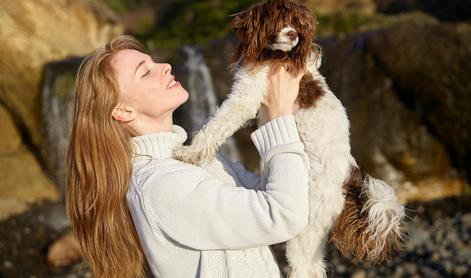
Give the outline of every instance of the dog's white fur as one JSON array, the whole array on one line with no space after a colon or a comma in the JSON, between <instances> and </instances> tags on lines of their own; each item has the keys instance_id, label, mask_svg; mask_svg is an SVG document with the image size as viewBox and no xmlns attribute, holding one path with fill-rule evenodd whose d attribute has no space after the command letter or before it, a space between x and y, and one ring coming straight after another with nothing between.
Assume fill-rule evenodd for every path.
<instances>
[{"instance_id":1,"label":"dog's white fur","mask_svg":"<svg viewBox=\"0 0 471 278\"><path fill-rule=\"evenodd\" d=\"M309 224L303 232L287 242L286 256L291 267L290 277L326 277L326 265L323 258L328 235L344 205L345 198L342 187L352 168L356 163L350 152L349 133L349 122L345 109L340 101L331 91L327 85L324 78L318 71L319 62L317 53L312 53L307 63L307 69L320 84L325 93L316 103L314 108L302 109L294 115L299 133L310 161L309 197L310 205ZM259 124L264 121L265 115L257 114L266 91L266 82L269 69L268 65L259 65L256 71L250 71L241 65L236 69L231 93L218 109L215 114L194 137L191 145L175 149L173 156L181 160L201 165L213 160L219 147L231 136L248 121L258 116ZM373 231L374 237L370 239L381 242L388 233L392 231L402 237L399 223L404 216L404 207L399 204L392 188L379 180L367 177L364 188L369 198L367 209L368 213L369 228ZM370 255L375 256L375 250L371 250Z\"/></svg>"},{"instance_id":2,"label":"dog's white fur","mask_svg":"<svg viewBox=\"0 0 471 278\"><path fill-rule=\"evenodd\" d=\"M272 44L268 46L270 49L275 50L281 50L286 52L291 50L292 49L297 45L299 41L299 37L295 37L297 38L295 40L291 40L289 37L288 32L297 32L294 28L290 26L285 26L277 35L276 41Z\"/></svg>"}]
</instances>

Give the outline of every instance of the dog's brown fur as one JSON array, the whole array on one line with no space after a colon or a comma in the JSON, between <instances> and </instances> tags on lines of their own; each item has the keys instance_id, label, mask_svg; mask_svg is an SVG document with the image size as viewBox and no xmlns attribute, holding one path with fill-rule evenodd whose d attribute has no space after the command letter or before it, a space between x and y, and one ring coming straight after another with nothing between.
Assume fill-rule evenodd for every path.
<instances>
[{"instance_id":1,"label":"dog's brown fur","mask_svg":"<svg viewBox=\"0 0 471 278\"><path fill-rule=\"evenodd\" d=\"M255 4L248 9L235 15L232 23L232 27L241 42L231 60L233 68L240 60L244 66L254 70L257 65L269 63L271 72L275 71L281 66L286 66L289 73L295 76L306 69L306 61L309 54L317 51L313 44L317 23L316 16L305 7L289 1L277 0L271 0L270 6L262 3ZM317 99L319 99L324 93L318 83L310 74L306 74L301 81L298 99L301 108L305 109L314 106ZM266 46L272 43L276 37L277 33L289 23L298 33L300 42L293 50L286 52L279 50L274 51L266 48ZM266 19L270 16L270 20Z\"/></svg>"},{"instance_id":2,"label":"dog's brown fur","mask_svg":"<svg viewBox=\"0 0 471 278\"><path fill-rule=\"evenodd\" d=\"M373 263L380 263L383 261L391 261L393 252L401 249L401 238L394 233L389 233L389 238L385 241L386 245L379 249L376 241L372 239L372 231L368 230L368 211L361 212L367 201L368 197L363 190L364 180L358 167L352 167L349 177L344 183L343 187L345 196L345 201L343 210L337 219L334 226L331 239L344 256L352 255L354 261L368 260ZM372 250L382 250L377 254L372 254Z\"/></svg>"},{"instance_id":3,"label":"dog's brown fur","mask_svg":"<svg viewBox=\"0 0 471 278\"><path fill-rule=\"evenodd\" d=\"M320 85L318 80L315 80L311 73L305 75L301 78L298 96L298 101L300 105L300 108L305 109L309 108L314 106L317 100L321 98L325 93L325 92Z\"/></svg>"}]
</instances>

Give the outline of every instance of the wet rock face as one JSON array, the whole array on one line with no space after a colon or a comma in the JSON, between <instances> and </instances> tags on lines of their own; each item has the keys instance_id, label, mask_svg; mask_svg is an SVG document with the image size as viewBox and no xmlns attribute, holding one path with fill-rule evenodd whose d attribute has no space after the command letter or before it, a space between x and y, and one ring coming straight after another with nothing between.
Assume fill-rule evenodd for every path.
<instances>
[{"instance_id":1,"label":"wet rock face","mask_svg":"<svg viewBox=\"0 0 471 278\"><path fill-rule=\"evenodd\" d=\"M47 161L56 157L52 146L61 145L58 141L44 140L48 131L43 129L43 120L41 108L41 83L45 64L73 55L85 55L97 47L102 46L113 37L121 33L121 28L107 12L98 6L87 1L50 0L32 1L20 1L0 0L0 58L0 128L2 135L0 145L0 218L23 211L32 203L44 199L57 200L60 196L54 182L58 183L57 177L44 170L51 168ZM58 168L63 166L60 159L55 161ZM58 88L68 82L57 82Z\"/></svg>"},{"instance_id":2,"label":"wet rock face","mask_svg":"<svg viewBox=\"0 0 471 278\"><path fill-rule=\"evenodd\" d=\"M43 172L41 166L28 147L22 140L21 135L16 126L13 118L5 107L0 104L0 124L2 135L0 142L0 220L5 219L12 214L20 213L27 209L29 204L37 200L43 199L58 200L58 193L56 188L49 178Z\"/></svg>"},{"instance_id":3,"label":"wet rock face","mask_svg":"<svg viewBox=\"0 0 471 278\"><path fill-rule=\"evenodd\" d=\"M62 59L70 55L83 55L95 48L103 45L113 36L121 33L121 28L114 22L113 18L100 11L99 7L84 1L47 0L39 1L20 1L0 0L1 11L0 16L0 39L2 43L0 47L0 89L0 101L7 104L17 116L35 145L39 146L43 137L40 125L39 86L42 68L45 63L56 60Z\"/></svg>"}]
</instances>

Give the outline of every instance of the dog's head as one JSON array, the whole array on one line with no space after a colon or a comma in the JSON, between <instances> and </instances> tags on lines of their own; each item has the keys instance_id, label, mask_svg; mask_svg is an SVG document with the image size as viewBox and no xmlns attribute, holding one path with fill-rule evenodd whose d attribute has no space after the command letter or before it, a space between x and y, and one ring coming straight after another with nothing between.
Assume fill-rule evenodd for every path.
<instances>
[{"instance_id":1,"label":"dog's head","mask_svg":"<svg viewBox=\"0 0 471 278\"><path fill-rule=\"evenodd\" d=\"M235 33L241 41L233 59L234 62L239 60L243 56L245 62L251 64L272 59L290 60L297 59L304 61L312 48L312 43L315 37L317 21L313 13L308 9L302 5L292 1L284 0L269 0L264 3L255 4L246 10L242 12L235 14L232 23L232 27Z\"/></svg>"}]
</instances>

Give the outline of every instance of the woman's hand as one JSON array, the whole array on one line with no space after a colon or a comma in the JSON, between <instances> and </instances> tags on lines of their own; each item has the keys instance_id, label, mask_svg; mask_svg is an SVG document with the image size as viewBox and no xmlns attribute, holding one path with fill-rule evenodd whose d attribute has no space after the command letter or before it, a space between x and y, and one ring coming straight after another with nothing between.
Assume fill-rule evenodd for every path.
<instances>
[{"instance_id":1,"label":"woman's hand","mask_svg":"<svg viewBox=\"0 0 471 278\"><path fill-rule=\"evenodd\" d=\"M292 114L294 110L300 110L295 103L299 90L299 84L304 72L302 72L297 76L291 76L287 71L285 67L281 67L275 72L268 76L267 89L267 93L262 101L262 109L265 109L268 121L283 115Z\"/></svg>"}]
</instances>

